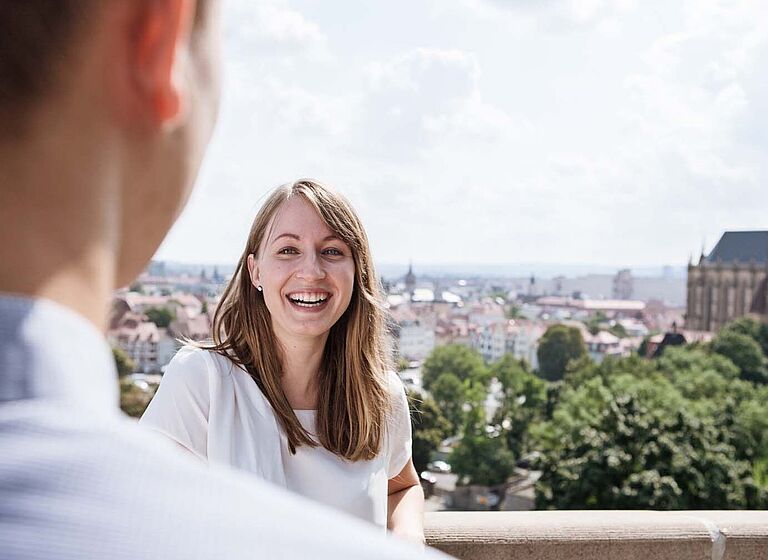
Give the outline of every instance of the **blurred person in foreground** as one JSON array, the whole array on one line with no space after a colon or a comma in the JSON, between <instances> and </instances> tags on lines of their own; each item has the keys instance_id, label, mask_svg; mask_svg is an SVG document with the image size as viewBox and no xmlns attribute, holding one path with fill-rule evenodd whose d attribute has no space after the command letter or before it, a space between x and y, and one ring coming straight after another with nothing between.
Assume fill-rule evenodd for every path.
<instances>
[{"instance_id":1,"label":"blurred person in foreground","mask_svg":"<svg viewBox=\"0 0 768 560\"><path fill-rule=\"evenodd\" d=\"M422 552L379 533L365 524L228 469L207 469L160 437L141 429L119 413L115 366L102 334L112 290L131 281L145 266L186 202L215 120L218 97L218 1L207 0L0 0L0 393L0 554L4 559L91 558L414 558Z\"/></svg>"}]
</instances>

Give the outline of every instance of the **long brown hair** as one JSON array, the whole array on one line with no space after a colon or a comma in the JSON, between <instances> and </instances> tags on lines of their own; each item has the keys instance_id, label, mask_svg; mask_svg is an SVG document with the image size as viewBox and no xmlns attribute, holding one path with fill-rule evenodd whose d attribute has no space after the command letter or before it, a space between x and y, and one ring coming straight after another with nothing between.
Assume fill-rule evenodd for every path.
<instances>
[{"instance_id":1,"label":"long brown hair","mask_svg":"<svg viewBox=\"0 0 768 560\"><path fill-rule=\"evenodd\" d=\"M316 384L318 392L317 399L316 432L320 445L343 458L353 461L373 459L381 448L389 402L387 373L391 368L391 356L387 341L383 300L371 256L367 236L355 211L345 198L315 180L304 179L279 187L271 193L254 219L243 254L215 312L213 322L213 344L205 347L229 358L249 373L269 402L287 437L289 448L292 453L301 445L316 446L317 444L299 422L281 386L282 350L273 332L270 315L261 293L252 284L247 265L248 255L257 253L276 212L290 197L299 196L312 205L330 229L351 248L355 266L354 288L349 306L331 330L327 339Z\"/></svg>"}]
</instances>

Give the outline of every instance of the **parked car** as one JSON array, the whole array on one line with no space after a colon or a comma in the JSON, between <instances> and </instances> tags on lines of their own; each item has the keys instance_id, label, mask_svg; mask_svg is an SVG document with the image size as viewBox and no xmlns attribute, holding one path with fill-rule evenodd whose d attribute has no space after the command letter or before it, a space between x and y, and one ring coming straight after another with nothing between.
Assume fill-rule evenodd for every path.
<instances>
[{"instance_id":1,"label":"parked car","mask_svg":"<svg viewBox=\"0 0 768 560\"><path fill-rule=\"evenodd\" d=\"M429 471L441 473L451 473L451 466L444 461L438 460L428 463L427 468Z\"/></svg>"}]
</instances>

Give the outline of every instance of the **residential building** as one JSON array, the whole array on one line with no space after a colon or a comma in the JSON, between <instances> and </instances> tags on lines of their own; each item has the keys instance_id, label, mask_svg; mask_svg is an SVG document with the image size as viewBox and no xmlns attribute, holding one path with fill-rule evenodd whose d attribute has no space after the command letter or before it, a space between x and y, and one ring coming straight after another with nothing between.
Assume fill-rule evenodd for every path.
<instances>
[{"instance_id":1,"label":"residential building","mask_svg":"<svg viewBox=\"0 0 768 560\"><path fill-rule=\"evenodd\" d=\"M422 361L430 354L436 345L435 318L427 309L421 309L404 306L391 311L391 328L398 357L411 361ZM417 314L417 310L421 312Z\"/></svg>"},{"instance_id":2,"label":"residential building","mask_svg":"<svg viewBox=\"0 0 768 560\"><path fill-rule=\"evenodd\" d=\"M160 365L158 361L158 343L160 339L160 333L158 327L153 323L145 320L144 316L131 313L127 313L122 319L116 328L108 331L107 338L113 346L118 346L124 350L135 363L135 372L152 373L159 371Z\"/></svg>"},{"instance_id":3,"label":"residential building","mask_svg":"<svg viewBox=\"0 0 768 560\"><path fill-rule=\"evenodd\" d=\"M613 285L612 298L618 300L628 300L632 299L633 291L633 277L630 269L622 269L617 272L613 279Z\"/></svg>"},{"instance_id":4,"label":"residential building","mask_svg":"<svg viewBox=\"0 0 768 560\"><path fill-rule=\"evenodd\" d=\"M535 370L538 366L537 352L539 339L545 331L544 324L530 321L510 320L489 322L476 326L471 338L470 346L481 354L485 361L491 363L499 360L507 353L512 354L515 358L526 360Z\"/></svg>"}]
</instances>

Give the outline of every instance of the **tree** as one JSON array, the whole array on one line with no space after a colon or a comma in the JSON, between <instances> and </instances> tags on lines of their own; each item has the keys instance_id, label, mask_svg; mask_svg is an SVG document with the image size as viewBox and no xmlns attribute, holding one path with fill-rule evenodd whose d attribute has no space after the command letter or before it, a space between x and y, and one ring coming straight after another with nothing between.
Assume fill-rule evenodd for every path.
<instances>
[{"instance_id":1,"label":"tree","mask_svg":"<svg viewBox=\"0 0 768 560\"><path fill-rule=\"evenodd\" d=\"M732 329L722 329L712 342L712 350L717 353L731 360L739 369L741 378L750 381L758 383L768 383L768 373L765 366L765 359L760 346L752 337Z\"/></svg>"},{"instance_id":2,"label":"tree","mask_svg":"<svg viewBox=\"0 0 768 560\"><path fill-rule=\"evenodd\" d=\"M431 391L431 385L442 374L451 373L461 381L469 379L480 380L487 380L487 372L481 356L476 351L461 345L452 344L435 348L422 365L422 386L426 389Z\"/></svg>"},{"instance_id":3,"label":"tree","mask_svg":"<svg viewBox=\"0 0 768 560\"><path fill-rule=\"evenodd\" d=\"M625 328L620 323L616 323L611 325L608 332L619 338L625 338L628 336Z\"/></svg>"},{"instance_id":4,"label":"tree","mask_svg":"<svg viewBox=\"0 0 768 560\"><path fill-rule=\"evenodd\" d=\"M175 313L170 309L163 307L153 307L148 309L144 312L150 322L153 322L159 328L167 328L171 321L175 319Z\"/></svg>"},{"instance_id":5,"label":"tree","mask_svg":"<svg viewBox=\"0 0 768 560\"><path fill-rule=\"evenodd\" d=\"M643 338L639 347L637 351L637 354L642 357L647 357L648 351L648 346L652 335L648 335Z\"/></svg>"},{"instance_id":6,"label":"tree","mask_svg":"<svg viewBox=\"0 0 768 560\"><path fill-rule=\"evenodd\" d=\"M135 418L140 418L157 390L158 385L149 385L145 388L133 383L127 378L120 381L120 406L122 411L128 415Z\"/></svg>"},{"instance_id":7,"label":"tree","mask_svg":"<svg viewBox=\"0 0 768 560\"><path fill-rule=\"evenodd\" d=\"M760 387L738 378L740 371L729 359L700 347L682 346L668 349L658 360L648 361L636 357L607 360L598 365L586 360L571 362L548 421L529 427L530 445L543 452L538 466L544 472L537 488L537 505L543 508L652 508L656 509L763 508L768 504L768 492L764 459L768 454L768 386Z\"/></svg>"},{"instance_id":8,"label":"tree","mask_svg":"<svg viewBox=\"0 0 768 560\"><path fill-rule=\"evenodd\" d=\"M408 394L411 405L413 434L412 439L412 452L413 462L417 472L422 472L430 461L433 453L438 449L442 441L451 434L451 424L443 415L434 400L415 391Z\"/></svg>"},{"instance_id":9,"label":"tree","mask_svg":"<svg viewBox=\"0 0 768 560\"><path fill-rule=\"evenodd\" d=\"M505 317L510 320L519 319L523 317L521 307L517 303L513 302L508 304L505 308Z\"/></svg>"},{"instance_id":10,"label":"tree","mask_svg":"<svg viewBox=\"0 0 768 560\"><path fill-rule=\"evenodd\" d=\"M464 416L464 412L463 408L467 398L466 396L465 385L457 376L452 373L443 373L431 384L431 394L439 409L450 424L450 433L455 434L463 424Z\"/></svg>"},{"instance_id":11,"label":"tree","mask_svg":"<svg viewBox=\"0 0 768 560\"><path fill-rule=\"evenodd\" d=\"M119 378L133 373L136 367L135 362L130 357L125 350L119 347L113 347L112 350Z\"/></svg>"},{"instance_id":12,"label":"tree","mask_svg":"<svg viewBox=\"0 0 768 560\"><path fill-rule=\"evenodd\" d=\"M505 354L491 369L491 375L498 380L501 386L500 405L495 414L494 423L503 426L508 447L515 457L519 457L530 450L528 444L528 436L530 425L543 421L546 410L547 394L547 383L526 370L521 362L510 354Z\"/></svg>"},{"instance_id":13,"label":"tree","mask_svg":"<svg viewBox=\"0 0 768 560\"><path fill-rule=\"evenodd\" d=\"M460 483L490 486L496 486L504 484L514 471L515 463L515 457L509 449L501 426L488 426L485 417L485 412L483 404L482 392L477 392L472 398L471 408L467 413L462 435L450 457L452 472L458 475Z\"/></svg>"},{"instance_id":14,"label":"tree","mask_svg":"<svg viewBox=\"0 0 768 560\"><path fill-rule=\"evenodd\" d=\"M712 418L702 419L686 410L685 401L668 380L660 376L655 379L637 379L624 374L608 385L598 376L579 388L566 390L553 421L543 428L545 436L542 441L545 450L541 464L543 474L537 486L537 507L564 509L616 508L689 509L713 508L718 509L749 507L754 488L750 478L750 464L746 461L734 459L735 450L728 437Z\"/></svg>"},{"instance_id":15,"label":"tree","mask_svg":"<svg viewBox=\"0 0 768 560\"><path fill-rule=\"evenodd\" d=\"M586 354L586 348L581 333L578 328L559 324L549 327L540 340L537 355L539 362L539 375L545 379L555 381L562 379L566 371L566 367L571 360L576 360Z\"/></svg>"},{"instance_id":16,"label":"tree","mask_svg":"<svg viewBox=\"0 0 768 560\"><path fill-rule=\"evenodd\" d=\"M759 322L750 317L742 317L727 324L721 331L726 330L732 331L749 336L759 344L764 356L768 357L768 324Z\"/></svg>"},{"instance_id":17,"label":"tree","mask_svg":"<svg viewBox=\"0 0 768 560\"><path fill-rule=\"evenodd\" d=\"M596 335L601 329L602 325L608 322L606 315L602 311L598 311L587 319L588 320L583 321L591 335Z\"/></svg>"}]
</instances>

